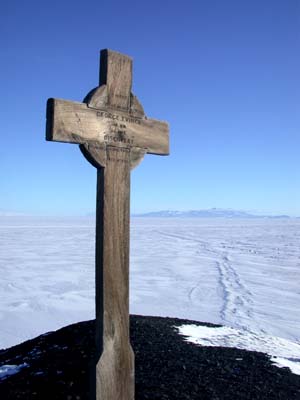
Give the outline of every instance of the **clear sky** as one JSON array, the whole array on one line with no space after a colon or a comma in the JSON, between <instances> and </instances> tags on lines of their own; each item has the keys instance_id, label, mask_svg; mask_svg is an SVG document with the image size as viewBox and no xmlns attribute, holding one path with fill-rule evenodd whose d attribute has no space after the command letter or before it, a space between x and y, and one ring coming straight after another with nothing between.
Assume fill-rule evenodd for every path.
<instances>
[{"instance_id":1,"label":"clear sky","mask_svg":"<svg viewBox=\"0 0 300 400\"><path fill-rule=\"evenodd\" d=\"M300 128L299 103L300 0L211 0L91 1L87 2L74 0L24 1L10 0L2 4L0 22L1 61L0 190L0 210L49 215L84 215L95 210L96 171L83 157L77 145L45 142L45 111L47 97L53 97L81 101L90 89L98 85L99 49L108 48L133 56L134 62L133 90L140 100L148 117L169 121L170 126L171 152L169 157L147 155L142 163L132 173L131 207L133 212L173 209L183 210L218 207L300 215Z\"/></svg>"}]
</instances>

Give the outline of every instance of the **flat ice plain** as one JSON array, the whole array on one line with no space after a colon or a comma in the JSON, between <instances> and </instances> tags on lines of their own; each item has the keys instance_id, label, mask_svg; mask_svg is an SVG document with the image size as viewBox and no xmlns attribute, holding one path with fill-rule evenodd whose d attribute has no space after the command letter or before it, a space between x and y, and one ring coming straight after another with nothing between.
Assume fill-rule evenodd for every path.
<instances>
[{"instance_id":1,"label":"flat ice plain","mask_svg":"<svg viewBox=\"0 0 300 400\"><path fill-rule=\"evenodd\" d=\"M300 219L273 219L183 218L136 218L131 219L131 239L130 312L137 314L176 317L221 324L260 337L272 336L286 339L299 349L288 357L300 360ZM76 322L94 318L94 218L84 218L0 217L0 348L6 348L43 333Z\"/></svg>"}]
</instances>

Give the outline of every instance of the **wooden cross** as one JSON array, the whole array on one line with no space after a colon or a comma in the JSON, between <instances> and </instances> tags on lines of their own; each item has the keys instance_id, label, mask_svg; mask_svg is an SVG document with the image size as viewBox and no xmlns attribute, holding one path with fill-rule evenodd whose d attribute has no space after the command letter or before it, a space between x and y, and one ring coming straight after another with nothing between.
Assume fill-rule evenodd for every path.
<instances>
[{"instance_id":1,"label":"wooden cross","mask_svg":"<svg viewBox=\"0 0 300 400\"><path fill-rule=\"evenodd\" d=\"M137 98L131 93L132 79L132 60L128 56L109 50L102 50L100 61L100 84L87 95L83 103L50 98L47 103L47 117L46 140L80 144L80 148L87 159L97 170L96 246L96 341L99 358L96 367L96 400L134 400L134 357L129 338L129 231L130 193L130 169L136 166L146 153L165 155L169 155L169 132L167 123L145 117L143 109Z\"/></svg>"}]
</instances>

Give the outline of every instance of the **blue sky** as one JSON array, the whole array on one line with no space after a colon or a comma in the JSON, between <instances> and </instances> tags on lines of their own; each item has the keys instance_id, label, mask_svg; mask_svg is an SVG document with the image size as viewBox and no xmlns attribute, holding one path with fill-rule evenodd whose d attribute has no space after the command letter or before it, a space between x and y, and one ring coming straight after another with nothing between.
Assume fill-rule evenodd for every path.
<instances>
[{"instance_id":1,"label":"blue sky","mask_svg":"<svg viewBox=\"0 0 300 400\"><path fill-rule=\"evenodd\" d=\"M81 101L89 90L98 85L99 49L108 48L133 56L134 62L133 90L143 104L146 114L150 117L168 121L170 125L171 153L169 157L147 155L139 167L132 172L131 203L133 213L163 209L197 209L218 207L300 215L300 172L299 61L300 5L299 0L256 0L130 1L30 1L23 2L12 0L2 4L0 22L1 60L1 85L0 210L6 210L45 215L84 215L95 210L96 171L82 156L77 145L45 142L45 110L47 97L54 97Z\"/></svg>"}]
</instances>

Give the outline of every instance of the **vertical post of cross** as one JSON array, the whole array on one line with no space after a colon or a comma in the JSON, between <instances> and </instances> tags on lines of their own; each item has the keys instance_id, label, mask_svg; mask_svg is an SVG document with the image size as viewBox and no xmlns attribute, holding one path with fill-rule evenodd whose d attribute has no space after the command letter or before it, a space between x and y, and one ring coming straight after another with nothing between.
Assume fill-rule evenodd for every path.
<instances>
[{"instance_id":1,"label":"vertical post of cross","mask_svg":"<svg viewBox=\"0 0 300 400\"><path fill-rule=\"evenodd\" d=\"M99 353L102 353L96 367L96 387L97 399L102 400L115 399L134 400L134 357L129 338L129 214L130 178L130 149L106 145L106 163L105 168L101 167L97 169L97 198L96 221L96 340ZM107 85L107 107L129 112L132 76L132 60L128 57L105 49L101 52L100 75L100 85Z\"/></svg>"}]
</instances>

